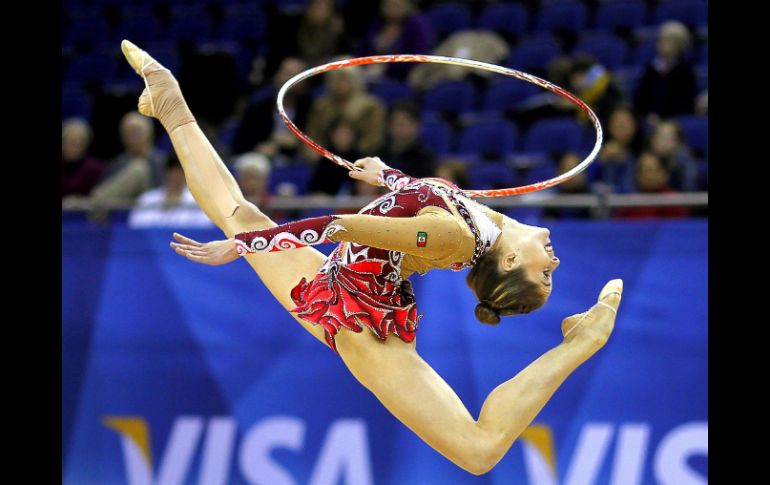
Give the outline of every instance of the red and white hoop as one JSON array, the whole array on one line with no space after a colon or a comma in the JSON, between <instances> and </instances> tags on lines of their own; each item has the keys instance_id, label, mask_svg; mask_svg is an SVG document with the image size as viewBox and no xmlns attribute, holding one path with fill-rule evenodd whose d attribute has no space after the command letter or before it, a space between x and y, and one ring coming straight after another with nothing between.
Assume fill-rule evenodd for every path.
<instances>
[{"instance_id":1,"label":"red and white hoop","mask_svg":"<svg viewBox=\"0 0 770 485\"><path fill-rule=\"evenodd\" d=\"M283 100L287 91L296 84L308 78L322 73L347 67L383 63L412 62L445 64L456 65L485 70L517 78L540 86L569 100L588 116L596 130L597 136L595 144L589 155L579 164L567 172L551 179L523 186L502 189L484 190L464 190L465 195L473 198L482 197L499 197L524 194L548 188L566 181L585 170L593 162L599 151L603 140L603 133L601 125L595 113L578 97L562 88L535 76L519 71L479 61L442 56L424 55L387 55L356 58L333 62L309 69L292 77L282 86L277 96L277 107L280 115L290 130L304 142L324 157L350 170L361 170L350 162L322 147L298 128L287 115L283 106Z\"/></svg>"}]
</instances>

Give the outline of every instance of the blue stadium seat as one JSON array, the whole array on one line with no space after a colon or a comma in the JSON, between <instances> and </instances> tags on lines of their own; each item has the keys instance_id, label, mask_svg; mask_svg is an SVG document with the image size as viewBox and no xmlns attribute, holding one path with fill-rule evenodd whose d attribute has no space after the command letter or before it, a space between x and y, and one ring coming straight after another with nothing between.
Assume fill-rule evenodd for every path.
<instances>
[{"instance_id":1,"label":"blue stadium seat","mask_svg":"<svg viewBox=\"0 0 770 485\"><path fill-rule=\"evenodd\" d=\"M87 93L80 91L67 92L63 92L62 95L61 115L63 119L71 117L78 117L90 119L92 103L91 98Z\"/></svg>"},{"instance_id":2,"label":"blue stadium seat","mask_svg":"<svg viewBox=\"0 0 770 485\"><path fill-rule=\"evenodd\" d=\"M527 185L547 180L554 177L556 174L556 166L552 160L545 160L544 162L519 171L519 178L517 182L518 185Z\"/></svg>"},{"instance_id":3,"label":"blue stadium seat","mask_svg":"<svg viewBox=\"0 0 770 485\"><path fill-rule=\"evenodd\" d=\"M617 1L603 4L599 8L596 14L594 25L596 30L613 32L618 29L625 29L632 30L645 25L647 17L647 10L645 5L642 1L636 0L629 0L627 1Z\"/></svg>"},{"instance_id":4,"label":"blue stadium seat","mask_svg":"<svg viewBox=\"0 0 770 485\"><path fill-rule=\"evenodd\" d=\"M488 87L485 92L483 97L482 108L487 111L503 111L507 109L513 108L528 97L541 92L541 88L522 80L514 79L504 79Z\"/></svg>"},{"instance_id":5,"label":"blue stadium seat","mask_svg":"<svg viewBox=\"0 0 770 485\"><path fill-rule=\"evenodd\" d=\"M517 4L495 3L487 5L481 12L477 24L477 29L491 30L504 35L517 35L522 33L527 29L528 14L526 9L523 5Z\"/></svg>"},{"instance_id":6,"label":"blue stadium seat","mask_svg":"<svg viewBox=\"0 0 770 485\"><path fill-rule=\"evenodd\" d=\"M545 5L541 10L537 17L535 29L536 32L552 32L558 30L566 30L575 32L579 32L587 27L588 13L586 6L578 2L566 1Z\"/></svg>"},{"instance_id":7,"label":"blue stadium seat","mask_svg":"<svg viewBox=\"0 0 770 485\"><path fill-rule=\"evenodd\" d=\"M638 66L633 67L618 69L612 72L617 83L628 98L633 100L633 97L636 92L641 76L643 72L643 68Z\"/></svg>"},{"instance_id":8,"label":"blue stadium seat","mask_svg":"<svg viewBox=\"0 0 770 485\"><path fill-rule=\"evenodd\" d=\"M212 38L212 30L208 15L195 14L193 10L188 13L180 13L175 14L169 24L168 29L167 36L170 40L197 43L206 42Z\"/></svg>"},{"instance_id":9,"label":"blue stadium seat","mask_svg":"<svg viewBox=\"0 0 770 485\"><path fill-rule=\"evenodd\" d=\"M641 43L636 49L634 56L633 64L642 67L651 61L655 56L657 52L656 44L657 42L654 38Z\"/></svg>"},{"instance_id":10,"label":"blue stadium seat","mask_svg":"<svg viewBox=\"0 0 770 485\"><path fill-rule=\"evenodd\" d=\"M514 124L505 120L479 121L464 128L460 135L458 152L462 154L478 155L483 159L492 159L503 160L515 150L519 132Z\"/></svg>"},{"instance_id":11,"label":"blue stadium seat","mask_svg":"<svg viewBox=\"0 0 770 485\"><path fill-rule=\"evenodd\" d=\"M434 30L439 37L443 37L460 30L465 30L471 28L471 16L470 11L467 6L461 3L443 3L432 7L425 13L430 20Z\"/></svg>"},{"instance_id":12,"label":"blue stadium seat","mask_svg":"<svg viewBox=\"0 0 770 485\"><path fill-rule=\"evenodd\" d=\"M260 13L254 12L248 14L239 10L235 10L225 17L221 29L221 39L231 41L248 41L257 42L261 40L265 33L265 19Z\"/></svg>"},{"instance_id":13,"label":"blue stadium seat","mask_svg":"<svg viewBox=\"0 0 770 485\"><path fill-rule=\"evenodd\" d=\"M708 191L708 160L700 160L698 166L698 182L697 189L699 190Z\"/></svg>"},{"instance_id":14,"label":"blue stadium seat","mask_svg":"<svg viewBox=\"0 0 770 485\"><path fill-rule=\"evenodd\" d=\"M516 185L516 180L515 171L510 167L503 163L476 163L469 166L467 170L470 184L468 188L477 189L508 188Z\"/></svg>"},{"instance_id":15,"label":"blue stadium seat","mask_svg":"<svg viewBox=\"0 0 770 485\"><path fill-rule=\"evenodd\" d=\"M451 128L444 122L438 119L433 120L423 120L420 137L423 143L438 156L442 157L452 152L452 148L451 143L453 139Z\"/></svg>"},{"instance_id":16,"label":"blue stadium seat","mask_svg":"<svg viewBox=\"0 0 770 485\"><path fill-rule=\"evenodd\" d=\"M561 48L552 40L540 37L522 41L512 52L509 61L509 67L526 72L539 71L544 71L552 60L561 54Z\"/></svg>"},{"instance_id":17,"label":"blue stadium seat","mask_svg":"<svg viewBox=\"0 0 770 485\"><path fill-rule=\"evenodd\" d=\"M118 25L116 31L116 40L129 39L133 42L139 45L143 45L150 41L156 40L160 35L161 28L159 22L155 17L147 15L131 15L123 18Z\"/></svg>"},{"instance_id":18,"label":"blue stadium seat","mask_svg":"<svg viewBox=\"0 0 770 485\"><path fill-rule=\"evenodd\" d=\"M71 20L63 36L63 43L68 45L84 43L93 45L108 40L108 26L106 21L100 16L77 16Z\"/></svg>"},{"instance_id":19,"label":"blue stadium seat","mask_svg":"<svg viewBox=\"0 0 770 485\"><path fill-rule=\"evenodd\" d=\"M422 111L458 114L466 113L470 111L474 108L475 100L475 93L473 88L470 83L463 81L448 81L436 85L424 92L422 99Z\"/></svg>"},{"instance_id":20,"label":"blue stadium seat","mask_svg":"<svg viewBox=\"0 0 770 485\"><path fill-rule=\"evenodd\" d=\"M370 85L368 89L369 93L379 98L389 107L395 102L402 99L412 99L414 95L412 88L406 83L402 82L385 80Z\"/></svg>"},{"instance_id":21,"label":"blue stadium seat","mask_svg":"<svg viewBox=\"0 0 770 485\"><path fill-rule=\"evenodd\" d=\"M695 153L706 154L708 151L708 116L701 116L688 115L676 117L676 120L681 127L687 144L697 152Z\"/></svg>"},{"instance_id":22,"label":"blue stadium seat","mask_svg":"<svg viewBox=\"0 0 770 485\"><path fill-rule=\"evenodd\" d=\"M570 151L579 152L581 148L583 131L580 124L572 118L554 118L541 120L534 123L526 134L524 142L524 150L527 152L565 152Z\"/></svg>"},{"instance_id":23,"label":"blue stadium seat","mask_svg":"<svg viewBox=\"0 0 770 485\"><path fill-rule=\"evenodd\" d=\"M708 65L702 65L700 66L696 66L695 70L696 76L697 88L698 92L702 92L708 88Z\"/></svg>"},{"instance_id":24,"label":"blue stadium seat","mask_svg":"<svg viewBox=\"0 0 770 485\"><path fill-rule=\"evenodd\" d=\"M704 42L699 48L697 56L696 63L702 65L708 65L708 42Z\"/></svg>"},{"instance_id":25,"label":"blue stadium seat","mask_svg":"<svg viewBox=\"0 0 770 485\"><path fill-rule=\"evenodd\" d=\"M615 69L625 65L629 50L627 44L622 39L610 34L595 34L585 37L574 47L574 54L586 53L591 55L598 59L600 63L609 69Z\"/></svg>"},{"instance_id":26,"label":"blue stadium seat","mask_svg":"<svg viewBox=\"0 0 770 485\"><path fill-rule=\"evenodd\" d=\"M705 27L708 25L708 6L706 2L702 0L677 0L662 3L658 5L654 15L654 23L657 25L669 20L677 20L692 28Z\"/></svg>"},{"instance_id":27,"label":"blue stadium seat","mask_svg":"<svg viewBox=\"0 0 770 485\"><path fill-rule=\"evenodd\" d=\"M312 175L312 171L310 167L300 163L281 167L275 167L271 170L269 178L269 193L273 194L278 186L283 183L289 183L295 186L297 190L297 195L305 195Z\"/></svg>"},{"instance_id":28,"label":"blue stadium seat","mask_svg":"<svg viewBox=\"0 0 770 485\"><path fill-rule=\"evenodd\" d=\"M91 52L74 58L67 68L64 74L64 78L67 82L76 83L101 82L109 81L114 79L116 61L113 56L104 55L99 52Z\"/></svg>"}]
</instances>

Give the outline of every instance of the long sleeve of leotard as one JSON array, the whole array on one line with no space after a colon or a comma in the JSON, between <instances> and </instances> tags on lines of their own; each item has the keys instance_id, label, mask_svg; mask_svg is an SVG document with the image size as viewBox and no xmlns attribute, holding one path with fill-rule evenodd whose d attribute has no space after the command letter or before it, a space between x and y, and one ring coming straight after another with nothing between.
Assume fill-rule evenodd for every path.
<instances>
[{"instance_id":1,"label":"long sleeve of leotard","mask_svg":"<svg viewBox=\"0 0 770 485\"><path fill-rule=\"evenodd\" d=\"M390 217L361 214L331 215L304 219L267 229L236 234L235 241L239 254L288 250L322 243L346 241L378 248L398 251L429 259L438 259L451 255L459 248L464 234L458 221L448 212L440 208L428 206L422 209L419 214L412 217Z\"/></svg>"}]
</instances>

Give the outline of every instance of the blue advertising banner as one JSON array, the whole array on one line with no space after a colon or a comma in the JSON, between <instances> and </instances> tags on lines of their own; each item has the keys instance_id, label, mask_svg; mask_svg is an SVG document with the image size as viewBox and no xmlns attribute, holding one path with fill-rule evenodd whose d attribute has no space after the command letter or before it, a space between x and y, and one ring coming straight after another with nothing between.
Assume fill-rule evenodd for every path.
<instances>
[{"instance_id":1,"label":"blue advertising banner","mask_svg":"<svg viewBox=\"0 0 770 485\"><path fill-rule=\"evenodd\" d=\"M504 318L500 326L483 326L474 317L475 298L464 282L465 272L438 271L412 277L419 310L424 313L417 344L420 353L455 390L475 417L488 393L561 341L560 321L591 306L606 280L623 278L625 289L615 331L606 347L571 375L499 464L487 475L473 476L446 460L395 419L347 370L339 357L312 337L282 308L244 261L218 267L194 264L175 254L168 246L171 231L148 231L68 225L62 227L62 369L63 483L70 485L109 484L358 484L541 484L682 485L707 483L708 473L708 301L707 222L564 222L550 224L552 241L562 263L554 278L554 293L545 307L531 314ZM196 230L188 234L203 241L223 237L217 230Z\"/></svg>"}]
</instances>

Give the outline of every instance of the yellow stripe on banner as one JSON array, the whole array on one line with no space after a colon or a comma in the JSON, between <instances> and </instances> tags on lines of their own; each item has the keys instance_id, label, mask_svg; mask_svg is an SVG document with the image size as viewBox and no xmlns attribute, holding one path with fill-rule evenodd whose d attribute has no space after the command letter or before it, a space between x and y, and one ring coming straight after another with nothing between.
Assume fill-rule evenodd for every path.
<instances>
[{"instance_id":1,"label":"yellow stripe on banner","mask_svg":"<svg viewBox=\"0 0 770 485\"><path fill-rule=\"evenodd\" d=\"M555 452L552 431L548 425L536 425L530 426L521 433L520 438L524 440L536 448L542 455L554 473L556 473Z\"/></svg>"},{"instance_id":2,"label":"yellow stripe on banner","mask_svg":"<svg viewBox=\"0 0 770 485\"><path fill-rule=\"evenodd\" d=\"M146 422L142 417L122 417L106 416L102 421L105 426L113 429L120 434L129 437L139 448L145 457L152 470L152 459L148 429Z\"/></svg>"}]
</instances>

